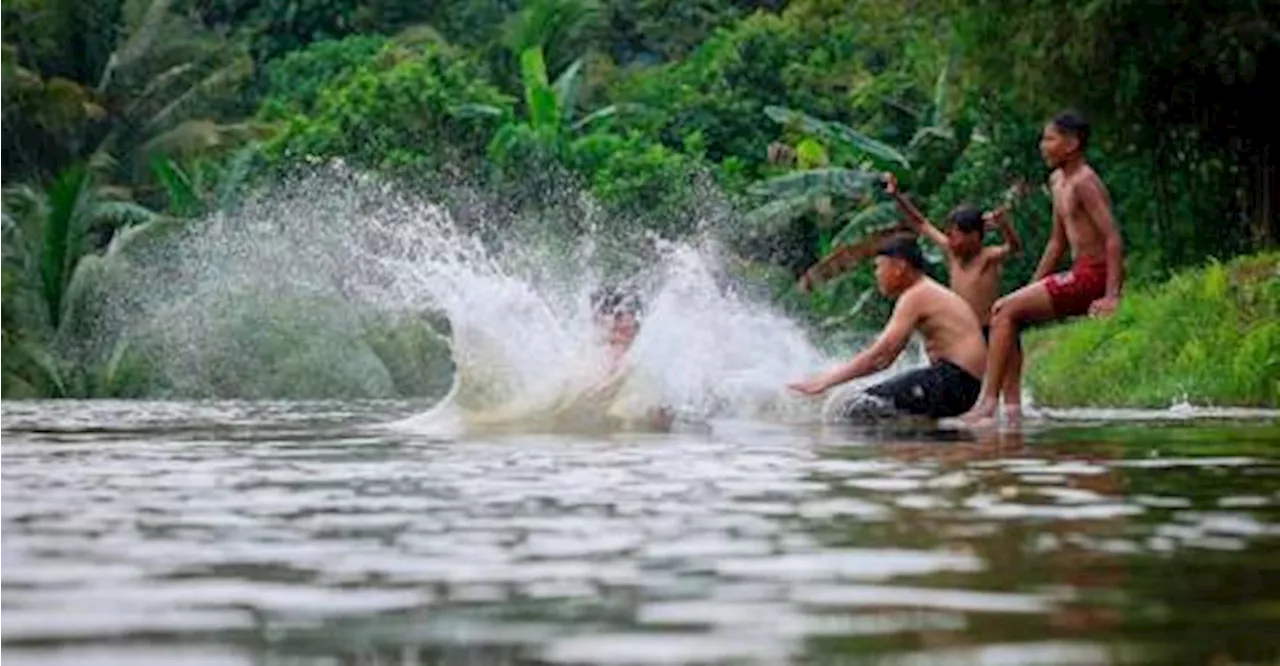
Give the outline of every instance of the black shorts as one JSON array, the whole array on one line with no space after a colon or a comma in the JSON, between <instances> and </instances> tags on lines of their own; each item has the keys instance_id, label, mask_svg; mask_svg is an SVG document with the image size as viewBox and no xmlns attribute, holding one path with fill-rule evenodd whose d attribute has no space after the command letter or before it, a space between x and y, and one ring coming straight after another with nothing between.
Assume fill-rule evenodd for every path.
<instances>
[{"instance_id":1,"label":"black shorts","mask_svg":"<svg viewBox=\"0 0 1280 666\"><path fill-rule=\"evenodd\" d=\"M955 417L967 411L976 403L982 388L982 380L949 361L941 360L926 368L911 371L867 389L867 394L889 401L898 412L935 418Z\"/></svg>"},{"instance_id":2,"label":"black shorts","mask_svg":"<svg viewBox=\"0 0 1280 666\"><path fill-rule=\"evenodd\" d=\"M990 325L983 325L982 330L984 341L989 345L990 343ZM1018 349L1021 349L1021 329L1015 337L1015 344Z\"/></svg>"}]
</instances>

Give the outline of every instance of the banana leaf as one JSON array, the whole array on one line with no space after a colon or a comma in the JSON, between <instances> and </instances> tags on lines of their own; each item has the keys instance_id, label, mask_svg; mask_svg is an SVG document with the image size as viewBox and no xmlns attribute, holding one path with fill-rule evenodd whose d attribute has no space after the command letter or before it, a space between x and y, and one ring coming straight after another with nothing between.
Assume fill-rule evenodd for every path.
<instances>
[{"instance_id":1,"label":"banana leaf","mask_svg":"<svg viewBox=\"0 0 1280 666\"><path fill-rule=\"evenodd\" d=\"M788 223L802 215L814 206L814 198L806 194L791 197L776 199L754 209L746 214L743 218L744 225L757 232L767 232L779 230Z\"/></svg>"},{"instance_id":2,"label":"banana leaf","mask_svg":"<svg viewBox=\"0 0 1280 666\"><path fill-rule=\"evenodd\" d=\"M832 239L834 245L843 245L857 242L859 238L875 230L883 228L899 219L900 214L895 203L891 202L882 202L859 211L850 219Z\"/></svg>"},{"instance_id":3,"label":"banana leaf","mask_svg":"<svg viewBox=\"0 0 1280 666\"><path fill-rule=\"evenodd\" d=\"M567 122L572 122L576 111L583 75L583 58L578 58L565 69L557 78L552 87L563 118Z\"/></svg>"},{"instance_id":4,"label":"banana leaf","mask_svg":"<svg viewBox=\"0 0 1280 666\"><path fill-rule=\"evenodd\" d=\"M878 183L880 175L862 170L839 167L827 167L787 173L752 185L749 190L752 194L774 197L789 197L805 194L812 196L823 194L839 195L856 198L868 195Z\"/></svg>"},{"instance_id":5,"label":"banana leaf","mask_svg":"<svg viewBox=\"0 0 1280 666\"><path fill-rule=\"evenodd\" d=\"M886 162L890 162L909 170L911 166L909 159L900 151L889 145L842 124L819 119L799 111L771 105L765 107L764 112L772 119L782 124L797 128L807 133L841 141L866 154Z\"/></svg>"},{"instance_id":6,"label":"banana leaf","mask_svg":"<svg viewBox=\"0 0 1280 666\"><path fill-rule=\"evenodd\" d=\"M537 45L523 51L520 56L522 77L531 125L537 130L558 129L560 125L560 115L555 93L549 86L542 48Z\"/></svg>"}]
</instances>

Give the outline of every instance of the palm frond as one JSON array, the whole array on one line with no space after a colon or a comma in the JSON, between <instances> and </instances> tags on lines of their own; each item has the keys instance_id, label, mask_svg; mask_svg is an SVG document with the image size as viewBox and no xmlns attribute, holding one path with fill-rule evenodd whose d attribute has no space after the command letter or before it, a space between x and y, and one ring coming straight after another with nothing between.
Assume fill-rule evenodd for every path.
<instances>
[{"instance_id":1,"label":"palm frond","mask_svg":"<svg viewBox=\"0 0 1280 666\"><path fill-rule=\"evenodd\" d=\"M253 61L247 56L239 56L229 64L213 72L186 90L149 119L144 126L144 133L153 133L172 125L185 113L196 106L209 95L222 88L235 85L247 79L253 72Z\"/></svg>"},{"instance_id":2,"label":"palm frond","mask_svg":"<svg viewBox=\"0 0 1280 666\"><path fill-rule=\"evenodd\" d=\"M208 119L196 119L185 121L168 130L153 137L141 146L140 151L145 155L153 156L158 155L191 157L205 152L215 151L262 138L265 134L263 128L252 122L221 124Z\"/></svg>"},{"instance_id":3,"label":"palm frond","mask_svg":"<svg viewBox=\"0 0 1280 666\"><path fill-rule=\"evenodd\" d=\"M95 198L105 201L133 201L133 192L131 188L121 185L101 185L96 188L95 194Z\"/></svg>"},{"instance_id":4,"label":"palm frond","mask_svg":"<svg viewBox=\"0 0 1280 666\"><path fill-rule=\"evenodd\" d=\"M45 390L41 393L57 398L68 397L69 393L58 360L38 343L30 340L22 340L10 348L10 352L16 352L20 358L13 364L25 371L20 374L23 380L34 386L42 385Z\"/></svg>"},{"instance_id":5,"label":"palm frond","mask_svg":"<svg viewBox=\"0 0 1280 666\"><path fill-rule=\"evenodd\" d=\"M34 187L27 185L15 185L4 188L2 196L5 216L13 223L29 231L33 231L39 227L47 201L45 193Z\"/></svg>"},{"instance_id":6,"label":"palm frond","mask_svg":"<svg viewBox=\"0 0 1280 666\"><path fill-rule=\"evenodd\" d=\"M90 172L96 176L105 178L121 165L110 151L119 135L119 130L115 130L104 139L89 157L86 165Z\"/></svg>"},{"instance_id":7,"label":"palm frond","mask_svg":"<svg viewBox=\"0 0 1280 666\"><path fill-rule=\"evenodd\" d=\"M197 67L196 62L183 62L168 69L152 78L143 90L133 97L133 99L125 111L125 115L132 116L145 104L154 98L162 97L161 93L166 91L169 86L181 81L185 76L195 71Z\"/></svg>"},{"instance_id":8,"label":"palm frond","mask_svg":"<svg viewBox=\"0 0 1280 666\"><path fill-rule=\"evenodd\" d=\"M157 218L159 214L142 205L127 201L98 201L93 208L93 216L96 221L100 220L112 223L113 227L134 225L149 222Z\"/></svg>"},{"instance_id":9,"label":"palm frond","mask_svg":"<svg viewBox=\"0 0 1280 666\"><path fill-rule=\"evenodd\" d=\"M161 30L166 18L170 15L171 0L150 0L145 10L139 14L136 10L136 3L130 3L126 8L126 40L110 56L98 83L97 90L101 92L107 89L116 70L126 68L145 54Z\"/></svg>"},{"instance_id":10,"label":"palm frond","mask_svg":"<svg viewBox=\"0 0 1280 666\"><path fill-rule=\"evenodd\" d=\"M181 122L171 128L152 137L139 148L140 152L145 155L191 155L218 147L223 143L223 127L210 119L194 119Z\"/></svg>"},{"instance_id":11,"label":"palm frond","mask_svg":"<svg viewBox=\"0 0 1280 666\"><path fill-rule=\"evenodd\" d=\"M113 346L112 351L98 376L98 382L101 389L105 391L106 395L118 397L121 390L121 386L126 380L121 375L125 367L124 361L132 347L131 339L122 335Z\"/></svg>"},{"instance_id":12,"label":"palm frond","mask_svg":"<svg viewBox=\"0 0 1280 666\"><path fill-rule=\"evenodd\" d=\"M186 221L177 218L165 216L156 216L148 222L123 228L116 231L107 247L104 256L111 258L123 257L128 258L136 254L150 242L157 241L170 233L185 227Z\"/></svg>"},{"instance_id":13,"label":"palm frond","mask_svg":"<svg viewBox=\"0 0 1280 666\"><path fill-rule=\"evenodd\" d=\"M52 327L56 328L60 320L62 300L67 282L79 258L79 250L84 229L83 210L91 191L90 174L83 167L74 167L61 172L48 191L49 208L48 215L43 221L43 230L40 254L40 269L45 303Z\"/></svg>"},{"instance_id":14,"label":"palm frond","mask_svg":"<svg viewBox=\"0 0 1280 666\"><path fill-rule=\"evenodd\" d=\"M97 309L104 294L101 288L107 283L112 267L112 263L97 254L87 254L78 261L68 280L62 301L58 327L55 332L54 340L64 340L73 339L87 334L94 314Z\"/></svg>"}]
</instances>

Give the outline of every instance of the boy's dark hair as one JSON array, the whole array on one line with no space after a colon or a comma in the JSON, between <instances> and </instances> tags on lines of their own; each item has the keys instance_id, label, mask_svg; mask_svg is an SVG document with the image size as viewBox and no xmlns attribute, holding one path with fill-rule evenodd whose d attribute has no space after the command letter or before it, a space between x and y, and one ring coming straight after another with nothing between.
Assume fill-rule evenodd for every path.
<instances>
[{"instance_id":1,"label":"boy's dark hair","mask_svg":"<svg viewBox=\"0 0 1280 666\"><path fill-rule=\"evenodd\" d=\"M927 272L927 264L915 239L911 237L897 236L890 239L881 244L877 251L877 255L897 258L903 260L916 269L922 272Z\"/></svg>"},{"instance_id":2,"label":"boy's dark hair","mask_svg":"<svg viewBox=\"0 0 1280 666\"><path fill-rule=\"evenodd\" d=\"M985 224L982 211L975 206L966 203L958 206L948 213L946 220L963 233L983 232Z\"/></svg>"},{"instance_id":3,"label":"boy's dark hair","mask_svg":"<svg viewBox=\"0 0 1280 666\"><path fill-rule=\"evenodd\" d=\"M1075 137L1078 141L1080 151L1084 151L1087 147L1091 129L1087 120L1078 112L1071 110L1065 110L1056 115L1051 121L1055 128L1064 134Z\"/></svg>"},{"instance_id":4,"label":"boy's dark hair","mask_svg":"<svg viewBox=\"0 0 1280 666\"><path fill-rule=\"evenodd\" d=\"M638 316L641 312L640 298L632 291L614 286L605 286L593 292L591 296L592 308L596 314L614 316L622 314L634 314Z\"/></svg>"}]
</instances>

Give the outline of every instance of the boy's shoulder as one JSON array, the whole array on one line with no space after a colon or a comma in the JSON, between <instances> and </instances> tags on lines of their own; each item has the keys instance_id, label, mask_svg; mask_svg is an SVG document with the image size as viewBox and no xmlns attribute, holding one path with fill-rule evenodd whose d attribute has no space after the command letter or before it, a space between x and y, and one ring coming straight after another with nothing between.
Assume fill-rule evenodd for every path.
<instances>
[{"instance_id":1,"label":"boy's shoulder","mask_svg":"<svg viewBox=\"0 0 1280 666\"><path fill-rule=\"evenodd\" d=\"M1004 261L1007 257L1009 252L1006 245L998 245L984 246L981 252L981 257L985 263L1000 262Z\"/></svg>"},{"instance_id":2,"label":"boy's shoulder","mask_svg":"<svg viewBox=\"0 0 1280 666\"><path fill-rule=\"evenodd\" d=\"M1107 189L1099 174L1088 164L1084 164L1070 179L1065 181L1064 186L1068 189L1074 192L1079 192L1085 190L1092 192L1100 192L1106 195Z\"/></svg>"}]
</instances>

